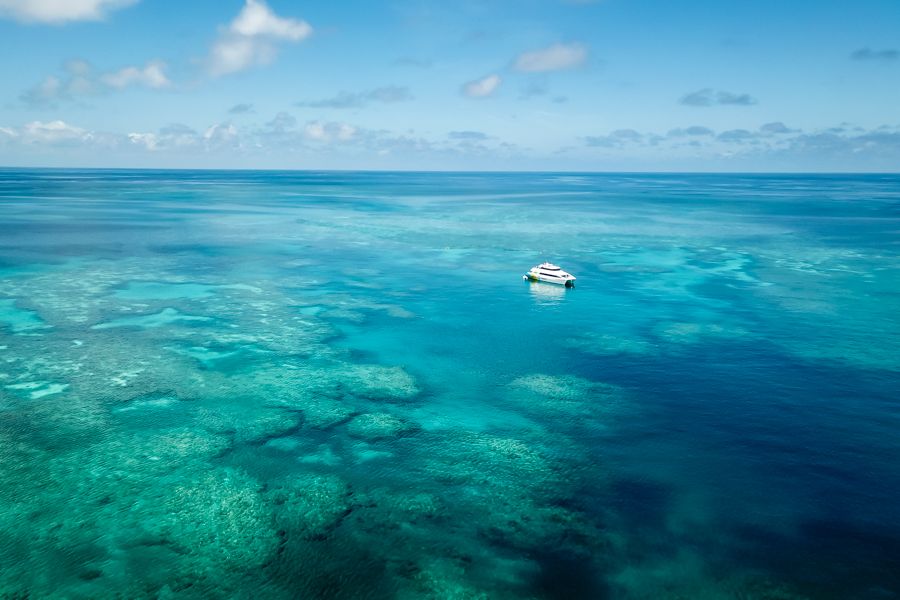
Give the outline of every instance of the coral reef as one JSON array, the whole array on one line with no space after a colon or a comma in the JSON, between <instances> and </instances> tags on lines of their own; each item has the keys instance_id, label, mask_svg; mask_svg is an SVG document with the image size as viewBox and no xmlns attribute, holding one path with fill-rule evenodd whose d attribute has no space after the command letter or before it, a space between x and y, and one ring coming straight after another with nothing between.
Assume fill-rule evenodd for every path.
<instances>
[{"instance_id":1,"label":"coral reef","mask_svg":"<svg viewBox=\"0 0 900 600\"><path fill-rule=\"evenodd\" d=\"M196 411L196 422L202 427L212 432L232 436L235 444L262 444L271 439L282 437L294 431L300 427L302 422L302 416L297 413L275 409L239 407L229 408L203 409Z\"/></svg>"},{"instance_id":2,"label":"coral reef","mask_svg":"<svg viewBox=\"0 0 900 600\"><path fill-rule=\"evenodd\" d=\"M654 330L657 336L669 342L680 344L696 344L707 339L719 339L724 340L744 338L750 334L747 330L739 326L727 324L711 323L677 322L671 322L658 325Z\"/></svg>"},{"instance_id":3,"label":"coral reef","mask_svg":"<svg viewBox=\"0 0 900 600\"><path fill-rule=\"evenodd\" d=\"M414 187L379 187L373 174L190 174L197 186L151 179L140 173L81 196L92 184L80 180L67 191L90 202L6 203L0 267L0 598L353 598L516 599L567 598L799 599L861 573L833 596L890 595L894 534L895 466L883 457L897 455L890 417L898 363L896 256L871 236L896 184L890 179L866 210L864 245L802 235L793 209L763 223L742 196L739 212L719 211L712 233L703 194L725 195L718 183L659 210L659 180L626 204L614 190L641 188L634 176L608 176L592 190L588 175L543 174L512 193L472 190L498 180L452 173L437 192L416 174L385 174L391 182L413 181ZM571 260L584 284L574 290L521 284L510 264L531 265L536 249ZM31 172L20 177L53 190L61 182ZM709 381L724 382L712 410L705 404ZM709 360L727 344L734 364ZM814 546L823 540L839 551L819 556ZM847 195L858 206L868 192L854 187ZM847 540L874 548L871 554L840 545ZM835 426L814 409L827 401ZM815 228L856 221L825 218ZM778 405L766 405L765 390L774 390ZM773 230L789 234L761 243Z\"/></svg>"},{"instance_id":4,"label":"coral reef","mask_svg":"<svg viewBox=\"0 0 900 600\"><path fill-rule=\"evenodd\" d=\"M566 345L581 351L599 356L616 356L620 355L633 356L652 355L658 353L658 348L653 344L635 335L616 335L608 333L582 333L566 340Z\"/></svg>"},{"instance_id":5,"label":"coral reef","mask_svg":"<svg viewBox=\"0 0 900 600\"><path fill-rule=\"evenodd\" d=\"M394 439L414 432L418 429L416 425L386 413L371 414L367 413L354 417L347 425L348 432L351 436L369 441L376 441L388 439Z\"/></svg>"},{"instance_id":6,"label":"coral reef","mask_svg":"<svg viewBox=\"0 0 900 600\"><path fill-rule=\"evenodd\" d=\"M0 299L0 326L8 328L14 334L20 334L44 329L48 327L35 311L18 308L14 299Z\"/></svg>"},{"instance_id":7,"label":"coral reef","mask_svg":"<svg viewBox=\"0 0 900 600\"><path fill-rule=\"evenodd\" d=\"M94 325L92 328L97 330L121 327L150 328L156 328L176 324L203 323L212 321L214 319L205 316L184 314L173 308L166 308L159 312L150 314L121 317Z\"/></svg>"},{"instance_id":8,"label":"coral reef","mask_svg":"<svg viewBox=\"0 0 900 600\"><path fill-rule=\"evenodd\" d=\"M231 469L213 469L157 490L140 498L145 510L135 525L139 532L137 538L141 544L151 546L161 545L178 555L178 570L172 579L190 582L193 586L202 585L219 596L236 592L243 587L241 579L233 574L255 573L271 561L281 541L274 523L271 507L260 492L260 484L242 472Z\"/></svg>"},{"instance_id":9,"label":"coral reef","mask_svg":"<svg viewBox=\"0 0 900 600\"><path fill-rule=\"evenodd\" d=\"M353 509L353 495L350 487L337 476L299 473L295 475L274 483L267 493L267 499L275 508L275 523L285 531L288 540L296 537L302 540L320 540L328 537L330 533Z\"/></svg>"},{"instance_id":10,"label":"coral reef","mask_svg":"<svg viewBox=\"0 0 900 600\"><path fill-rule=\"evenodd\" d=\"M626 393L622 388L608 384L592 381L572 375L559 375L533 374L518 378L510 383L506 401L520 411L530 414L567 419L570 423L574 419L604 419L621 413L626 404Z\"/></svg>"},{"instance_id":11,"label":"coral reef","mask_svg":"<svg viewBox=\"0 0 900 600\"><path fill-rule=\"evenodd\" d=\"M377 365L355 364L346 364L335 369L335 376L342 387L352 394L373 400L390 401L400 401L412 399L421 392L413 377L406 372L403 368L398 366L388 367Z\"/></svg>"}]
</instances>

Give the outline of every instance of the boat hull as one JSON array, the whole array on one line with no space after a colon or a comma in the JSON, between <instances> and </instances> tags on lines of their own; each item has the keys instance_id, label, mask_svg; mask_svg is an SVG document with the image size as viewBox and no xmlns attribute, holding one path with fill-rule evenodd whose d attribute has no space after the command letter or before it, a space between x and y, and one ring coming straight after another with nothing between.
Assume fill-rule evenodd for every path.
<instances>
[{"instance_id":1,"label":"boat hull","mask_svg":"<svg viewBox=\"0 0 900 600\"><path fill-rule=\"evenodd\" d=\"M538 281L566 287L574 287L574 279L562 280L558 278L546 277L539 274L529 273L522 278L532 281Z\"/></svg>"}]
</instances>

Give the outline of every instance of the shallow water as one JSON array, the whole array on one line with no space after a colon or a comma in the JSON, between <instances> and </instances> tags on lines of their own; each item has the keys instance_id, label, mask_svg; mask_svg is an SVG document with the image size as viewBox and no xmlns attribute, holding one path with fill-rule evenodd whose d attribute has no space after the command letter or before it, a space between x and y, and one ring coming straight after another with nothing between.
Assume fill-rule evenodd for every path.
<instances>
[{"instance_id":1,"label":"shallow water","mask_svg":"<svg viewBox=\"0 0 900 600\"><path fill-rule=\"evenodd\" d=\"M617 175L0 170L0 597L295 598L899 598L900 587L900 176ZM521 281L523 271L547 258L579 276L574 290Z\"/></svg>"}]
</instances>

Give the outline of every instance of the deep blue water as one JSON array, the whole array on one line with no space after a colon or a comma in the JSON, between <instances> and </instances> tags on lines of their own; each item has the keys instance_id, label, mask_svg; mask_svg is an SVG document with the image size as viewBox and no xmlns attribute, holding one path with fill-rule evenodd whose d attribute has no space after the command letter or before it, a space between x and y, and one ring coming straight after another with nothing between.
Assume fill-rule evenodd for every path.
<instances>
[{"instance_id":1,"label":"deep blue water","mask_svg":"<svg viewBox=\"0 0 900 600\"><path fill-rule=\"evenodd\" d=\"M0 598L234 598L900 598L900 175L702 175L0 170ZM542 260L555 261L579 277L575 289L522 281L522 273Z\"/></svg>"}]
</instances>

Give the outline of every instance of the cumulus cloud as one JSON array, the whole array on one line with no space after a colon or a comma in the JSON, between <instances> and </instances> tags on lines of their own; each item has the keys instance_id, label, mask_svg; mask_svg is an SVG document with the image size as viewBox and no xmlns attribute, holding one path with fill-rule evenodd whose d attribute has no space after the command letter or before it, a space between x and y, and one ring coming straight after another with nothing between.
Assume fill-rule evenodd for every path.
<instances>
[{"instance_id":1,"label":"cumulus cloud","mask_svg":"<svg viewBox=\"0 0 900 600\"><path fill-rule=\"evenodd\" d=\"M319 100L298 102L296 106L319 108L335 108L339 109L352 108L361 108L373 102L388 103L393 103L411 100L413 97L408 88L394 85L390 85L367 91L354 93L342 91L333 97Z\"/></svg>"},{"instance_id":2,"label":"cumulus cloud","mask_svg":"<svg viewBox=\"0 0 900 600\"><path fill-rule=\"evenodd\" d=\"M118 144L156 153L173 152L220 151L224 149L241 150L244 141L240 131L231 123L226 122L212 124L201 133L186 125L175 123L162 128L157 133L147 132L135 132L129 133L120 140Z\"/></svg>"},{"instance_id":3,"label":"cumulus cloud","mask_svg":"<svg viewBox=\"0 0 900 600\"><path fill-rule=\"evenodd\" d=\"M777 154L789 158L800 157L816 164L829 164L834 169L843 169L847 165L860 164L866 172L880 168L896 172L900 159L900 128L893 128L880 128L860 133L841 134L824 131L792 136Z\"/></svg>"},{"instance_id":4,"label":"cumulus cloud","mask_svg":"<svg viewBox=\"0 0 900 600\"><path fill-rule=\"evenodd\" d=\"M620 139L628 141L639 141L643 138L642 134L633 129L620 129L615 131L614 131L612 135Z\"/></svg>"},{"instance_id":5,"label":"cumulus cloud","mask_svg":"<svg viewBox=\"0 0 900 600\"><path fill-rule=\"evenodd\" d=\"M542 78L540 79L535 79L528 82L524 87L520 96L521 99L528 99L547 95L551 91L546 81Z\"/></svg>"},{"instance_id":6,"label":"cumulus cloud","mask_svg":"<svg viewBox=\"0 0 900 600\"><path fill-rule=\"evenodd\" d=\"M297 121L295 117L285 112L279 112L273 119L265 124L269 132L278 133L288 132L295 129L297 125Z\"/></svg>"},{"instance_id":7,"label":"cumulus cloud","mask_svg":"<svg viewBox=\"0 0 900 600\"><path fill-rule=\"evenodd\" d=\"M24 125L19 133L18 137L27 144L62 144L76 142L82 142L91 139L92 135L84 129L70 125L61 120L48 121L50 122L33 121Z\"/></svg>"},{"instance_id":8,"label":"cumulus cloud","mask_svg":"<svg viewBox=\"0 0 900 600\"><path fill-rule=\"evenodd\" d=\"M691 126L684 128L678 128L670 130L667 135L669 137L685 137L708 136L713 136L714 132L712 129L701 126Z\"/></svg>"},{"instance_id":9,"label":"cumulus cloud","mask_svg":"<svg viewBox=\"0 0 900 600\"><path fill-rule=\"evenodd\" d=\"M203 134L203 139L207 146L213 146L217 147L226 146L238 140L238 131L236 127L230 123L225 123L217 123L212 125L205 130Z\"/></svg>"},{"instance_id":10,"label":"cumulus cloud","mask_svg":"<svg viewBox=\"0 0 900 600\"><path fill-rule=\"evenodd\" d=\"M344 122L313 120L300 124L288 113L280 113L262 127L240 127L227 121L214 123L200 130L178 123L172 124L155 131L133 131L122 134L88 130L59 120L43 122L33 121L19 127L0 127L0 145L6 148L58 147L108 148L117 152L150 153L159 156L182 157L196 157L203 153L214 153L224 156L252 153L284 155L293 152L330 152L345 148L352 148L376 154L385 149L425 147L428 143L408 135L398 137L383 131L366 130Z\"/></svg>"},{"instance_id":11,"label":"cumulus cloud","mask_svg":"<svg viewBox=\"0 0 900 600\"><path fill-rule=\"evenodd\" d=\"M647 156L650 148L658 147L660 160L668 160L675 156L690 157L694 160L728 161L732 164L766 165L777 170L876 171L880 170L895 172L900 164L900 126L884 125L874 129L866 129L847 124L806 132L789 128L780 122L772 122L753 129L736 128L714 135L705 133L691 136L686 133L691 127L674 129L665 137L652 133L640 133L630 129L617 130L605 135L594 135L581 138L582 144L586 147L623 157Z\"/></svg>"},{"instance_id":12,"label":"cumulus cloud","mask_svg":"<svg viewBox=\"0 0 900 600\"><path fill-rule=\"evenodd\" d=\"M761 133L773 135L794 133L798 130L788 128L783 122L771 122L762 125L759 129Z\"/></svg>"},{"instance_id":13,"label":"cumulus cloud","mask_svg":"<svg viewBox=\"0 0 900 600\"><path fill-rule=\"evenodd\" d=\"M586 136L582 138L587 146L594 147L613 148L621 145L620 141L611 136Z\"/></svg>"},{"instance_id":14,"label":"cumulus cloud","mask_svg":"<svg viewBox=\"0 0 900 600\"><path fill-rule=\"evenodd\" d=\"M159 133L177 145L188 145L198 134L194 129L182 123L172 123L160 129Z\"/></svg>"},{"instance_id":15,"label":"cumulus cloud","mask_svg":"<svg viewBox=\"0 0 900 600\"><path fill-rule=\"evenodd\" d=\"M202 136L192 128L184 124L174 123L161 128L157 133L149 133L135 132L127 134L126 138L131 145L150 151L176 151L189 149L193 150L202 149Z\"/></svg>"},{"instance_id":16,"label":"cumulus cloud","mask_svg":"<svg viewBox=\"0 0 900 600\"><path fill-rule=\"evenodd\" d=\"M721 91L716 94L716 100L718 104L745 105L752 105L757 103L757 100L753 97L746 93L742 93L738 94L724 91Z\"/></svg>"},{"instance_id":17,"label":"cumulus cloud","mask_svg":"<svg viewBox=\"0 0 900 600\"><path fill-rule=\"evenodd\" d=\"M33 121L20 126L0 125L0 145L7 156L24 155L38 147L46 148L42 155L51 157L53 148L83 148L86 156L103 156L99 149L112 150L118 156L145 157L157 163L197 164L204 155L230 160L269 160L273 157L290 160L294 157L357 157L402 156L405 160L425 156L447 158L503 157L521 152L514 146L477 130L451 131L433 140L408 131L398 134L383 130L366 129L346 122L315 120L300 123L288 113L281 113L263 126L239 126L226 121L211 124L197 130L182 124L169 125L155 132L135 131L124 134L85 129L61 120ZM581 137L582 150L589 158L592 154L644 159L655 156L664 161L679 157L701 162L690 163L704 168L737 168L766 166L782 170L826 170L895 171L900 163L900 126L886 126L865 130L848 124L805 133L794 130L778 134L766 134L761 127L728 130L716 136L700 132L701 125L671 130L686 132L696 126L696 135L667 136L624 128L607 134Z\"/></svg>"},{"instance_id":18,"label":"cumulus cloud","mask_svg":"<svg viewBox=\"0 0 900 600\"><path fill-rule=\"evenodd\" d=\"M134 85L152 88L163 88L172 84L164 73L166 66L162 61L150 61L142 68L133 66L129 66L113 72L105 74L101 78L102 82L113 88L120 89Z\"/></svg>"},{"instance_id":19,"label":"cumulus cloud","mask_svg":"<svg viewBox=\"0 0 900 600\"><path fill-rule=\"evenodd\" d=\"M18 137L18 132L11 128L5 127L0 126L0 142L10 140L14 138Z\"/></svg>"},{"instance_id":20,"label":"cumulus cloud","mask_svg":"<svg viewBox=\"0 0 900 600\"><path fill-rule=\"evenodd\" d=\"M854 60L863 61L894 61L900 58L900 52L896 49L873 50L873 49L866 47L857 50L851 53L850 58Z\"/></svg>"},{"instance_id":21,"label":"cumulus cloud","mask_svg":"<svg viewBox=\"0 0 900 600\"><path fill-rule=\"evenodd\" d=\"M716 105L734 105L747 106L757 104L757 99L746 93L734 93L726 91L717 91L710 88L706 88L685 95L679 100L680 104L698 107L706 107Z\"/></svg>"},{"instance_id":22,"label":"cumulus cloud","mask_svg":"<svg viewBox=\"0 0 900 600\"><path fill-rule=\"evenodd\" d=\"M620 148L628 144L640 143L645 141L645 136L639 132L633 129L620 129L614 131L608 135L602 136L586 136L582 138L587 146L606 148Z\"/></svg>"},{"instance_id":23,"label":"cumulus cloud","mask_svg":"<svg viewBox=\"0 0 900 600\"><path fill-rule=\"evenodd\" d=\"M360 108L365 105L366 101L364 93L352 93L343 91L332 97L317 100L303 101L295 103L296 106L318 108L335 108L339 109L356 108Z\"/></svg>"},{"instance_id":24,"label":"cumulus cloud","mask_svg":"<svg viewBox=\"0 0 900 600\"><path fill-rule=\"evenodd\" d=\"M20 95L20 98L26 105L33 106L54 105L62 96L66 92L60 79L54 76L48 76L40 83L27 90Z\"/></svg>"},{"instance_id":25,"label":"cumulus cloud","mask_svg":"<svg viewBox=\"0 0 900 600\"><path fill-rule=\"evenodd\" d=\"M277 44L283 42L298 42L307 38L313 31L311 26L303 20L280 17L273 12L263 0L246 0L241 11L229 25L221 31L219 37L211 49L207 65L210 74L217 77L270 63L277 54Z\"/></svg>"},{"instance_id":26,"label":"cumulus cloud","mask_svg":"<svg viewBox=\"0 0 900 600\"><path fill-rule=\"evenodd\" d=\"M720 133L717 137L718 140L725 142L743 142L757 138L756 134L744 129L733 129Z\"/></svg>"},{"instance_id":27,"label":"cumulus cloud","mask_svg":"<svg viewBox=\"0 0 900 600\"><path fill-rule=\"evenodd\" d=\"M709 128L697 125L671 129L664 135L650 132L642 133L632 129L619 129L605 135L586 136L581 138L586 146L598 148L621 149L638 146L648 147L661 146L669 148L693 147L698 148L720 148L744 145L755 145L765 142L775 147L783 142L782 135L797 133L779 122L764 124L757 132L744 129L731 129L718 134ZM775 136L776 131L781 135Z\"/></svg>"},{"instance_id":28,"label":"cumulus cloud","mask_svg":"<svg viewBox=\"0 0 900 600\"><path fill-rule=\"evenodd\" d=\"M249 130L240 128L232 123L227 121L213 123L200 132L183 124L175 123L162 128L156 133L134 132L127 134L127 140L131 146L152 152L178 154L205 152L219 152L228 151L241 153L247 149L248 144L254 147L260 147L260 143Z\"/></svg>"},{"instance_id":29,"label":"cumulus cloud","mask_svg":"<svg viewBox=\"0 0 900 600\"><path fill-rule=\"evenodd\" d=\"M231 107L227 112L234 115L252 113L253 111L253 105L248 103L240 103Z\"/></svg>"},{"instance_id":30,"label":"cumulus cloud","mask_svg":"<svg viewBox=\"0 0 900 600\"><path fill-rule=\"evenodd\" d=\"M513 66L516 70L524 72L546 72L570 69L583 65L588 55L587 47L583 44L577 43L565 44L557 43L545 48L521 53L514 61Z\"/></svg>"},{"instance_id":31,"label":"cumulus cloud","mask_svg":"<svg viewBox=\"0 0 900 600\"><path fill-rule=\"evenodd\" d=\"M295 117L285 112L280 112L261 129L256 132L262 146L271 146L294 147L308 143L319 145L334 143L346 143L357 139L362 130L348 123L341 122L314 120L308 121L301 126Z\"/></svg>"},{"instance_id":32,"label":"cumulus cloud","mask_svg":"<svg viewBox=\"0 0 900 600\"><path fill-rule=\"evenodd\" d=\"M346 142L354 138L357 132L355 127L346 123L334 122L311 121L304 126L303 133L307 139L319 142Z\"/></svg>"},{"instance_id":33,"label":"cumulus cloud","mask_svg":"<svg viewBox=\"0 0 900 600\"><path fill-rule=\"evenodd\" d=\"M289 113L281 112L261 127L237 129L236 136L230 143L232 147L238 147L245 152L277 153L281 155L297 152L333 153L340 152L367 153L374 156L382 156L390 154L412 154L441 151L462 152L461 148L476 150L478 145L491 138L485 135L484 139L480 139L480 132L457 132L462 137L448 136L454 143L428 140L408 132L398 135L388 131L367 129L344 121L311 120L301 123ZM210 148L200 143L199 148Z\"/></svg>"},{"instance_id":34,"label":"cumulus cloud","mask_svg":"<svg viewBox=\"0 0 900 600\"><path fill-rule=\"evenodd\" d=\"M157 150L158 145L158 140L156 135L151 133L130 133L126 136L132 144L139 146L151 151Z\"/></svg>"},{"instance_id":35,"label":"cumulus cloud","mask_svg":"<svg viewBox=\"0 0 900 600\"><path fill-rule=\"evenodd\" d=\"M104 73L96 73L88 62L74 59L66 64L61 75L52 75L20 94L20 101L33 108L55 107L60 101L72 101L78 98L131 87L164 88L172 84L165 74L166 64L157 60L148 62L144 67L130 66Z\"/></svg>"},{"instance_id":36,"label":"cumulus cloud","mask_svg":"<svg viewBox=\"0 0 900 600\"><path fill-rule=\"evenodd\" d=\"M22 102L31 107L55 106L60 100L71 100L77 96L89 95L98 91L98 83L90 65L85 61L73 60L66 63L62 74L48 76L41 82L24 91L19 97Z\"/></svg>"},{"instance_id":37,"label":"cumulus cloud","mask_svg":"<svg viewBox=\"0 0 900 600\"><path fill-rule=\"evenodd\" d=\"M9 17L25 23L38 23L61 24L72 21L101 20L111 11L135 4L139 0L0 0L0 17Z\"/></svg>"},{"instance_id":38,"label":"cumulus cloud","mask_svg":"<svg viewBox=\"0 0 900 600\"><path fill-rule=\"evenodd\" d=\"M399 86L386 86L370 91L367 95L368 99L387 103L404 101L412 99L412 95L408 88Z\"/></svg>"},{"instance_id":39,"label":"cumulus cloud","mask_svg":"<svg viewBox=\"0 0 900 600\"><path fill-rule=\"evenodd\" d=\"M501 77L496 74L492 74L466 83L462 86L462 93L466 96L472 98L483 98L488 97L495 93L502 81Z\"/></svg>"}]
</instances>

